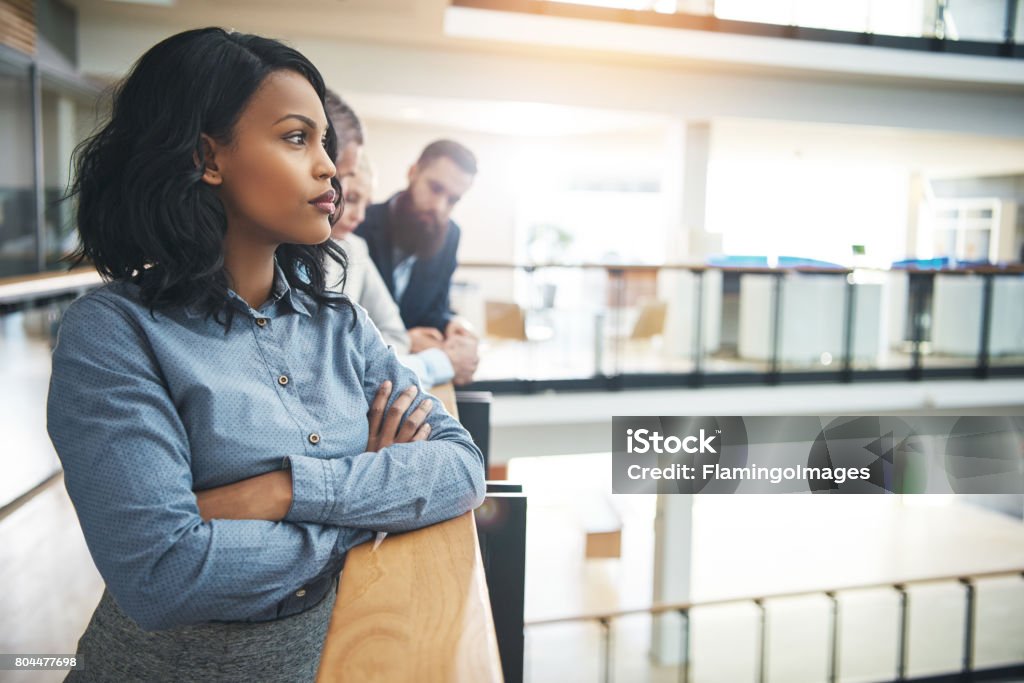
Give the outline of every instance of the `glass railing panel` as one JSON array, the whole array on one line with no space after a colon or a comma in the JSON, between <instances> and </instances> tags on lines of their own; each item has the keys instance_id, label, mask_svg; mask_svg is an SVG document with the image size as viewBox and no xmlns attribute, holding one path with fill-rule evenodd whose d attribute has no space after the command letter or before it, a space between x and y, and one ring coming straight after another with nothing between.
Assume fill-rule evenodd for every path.
<instances>
[{"instance_id":1,"label":"glass railing panel","mask_svg":"<svg viewBox=\"0 0 1024 683\"><path fill-rule=\"evenodd\" d=\"M774 336L777 341L777 360L779 372L806 371L836 372L842 368L844 356L847 283L845 274L815 274L787 273L781 277L777 290L780 297L777 323L779 327ZM767 301L769 312L775 304L773 298Z\"/></svg>"},{"instance_id":2,"label":"glass railing panel","mask_svg":"<svg viewBox=\"0 0 1024 683\"><path fill-rule=\"evenodd\" d=\"M600 343L599 328L604 325L605 304L601 294L607 287L604 269L572 267L532 267L464 265L456 273L452 291L452 307L469 319L481 335L481 363L476 375L477 380L527 379L532 380L581 379L593 377L604 364L605 352Z\"/></svg>"},{"instance_id":3,"label":"glass railing panel","mask_svg":"<svg viewBox=\"0 0 1024 683\"><path fill-rule=\"evenodd\" d=\"M926 344L924 344L923 368L967 368L976 366L981 348L983 309L984 277L968 272L938 272L932 278L930 304L927 308Z\"/></svg>"},{"instance_id":4,"label":"glass railing panel","mask_svg":"<svg viewBox=\"0 0 1024 683\"><path fill-rule=\"evenodd\" d=\"M765 373L771 370L773 361L773 351L775 344L775 329L777 292L779 284L778 275L772 273L742 272L735 278L737 289L735 300L736 329L735 344L735 356L727 366L733 371Z\"/></svg>"},{"instance_id":5,"label":"glass railing panel","mask_svg":"<svg viewBox=\"0 0 1024 683\"><path fill-rule=\"evenodd\" d=\"M891 370L907 370L913 366L913 333L910 308L910 279L906 271L863 270L853 272L856 315L854 319L852 367L853 371L870 369ZM877 349L877 353L868 352L868 348Z\"/></svg>"},{"instance_id":6,"label":"glass railing panel","mask_svg":"<svg viewBox=\"0 0 1024 683\"><path fill-rule=\"evenodd\" d=\"M980 359L986 277L992 277L989 366L1021 366L1024 362L1024 312L1018 304L1024 294L1024 274L1014 269L988 274L980 271L826 270L810 268L651 266L475 266L462 266L453 287L453 306L479 328L483 341L479 380L557 380L646 375L710 376L739 374L756 383L771 373L847 373L977 367Z\"/></svg>"},{"instance_id":7,"label":"glass railing panel","mask_svg":"<svg viewBox=\"0 0 1024 683\"><path fill-rule=\"evenodd\" d=\"M1014 274L1001 274L992 276L991 311L989 318L988 359L990 366L1024 366L1024 272Z\"/></svg>"},{"instance_id":8,"label":"glass railing panel","mask_svg":"<svg viewBox=\"0 0 1024 683\"><path fill-rule=\"evenodd\" d=\"M717 330L714 324L701 330L697 320L707 321L707 311L697 318L710 294L702 291L703 280L701 271L678 267L666 267L659 270L656 277L656 296L638 306L625 348L624 365L626 373L654 373L685 374L694 372L698 368L699 355L708 345L708 337Z\"/></svg>"}]
</instances>

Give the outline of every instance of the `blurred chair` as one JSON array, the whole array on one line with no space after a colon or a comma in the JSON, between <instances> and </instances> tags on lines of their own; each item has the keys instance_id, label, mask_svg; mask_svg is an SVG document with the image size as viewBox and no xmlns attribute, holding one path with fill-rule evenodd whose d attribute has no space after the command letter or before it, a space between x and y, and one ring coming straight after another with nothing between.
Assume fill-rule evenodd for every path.
<instances>
[{"instance_id":1,"label":"blurred chair","mask_svg":"<svg viewBox=\"0 0 1024 683\"><path fill-rule=\"evenodd\" d=\"M521 341L527 341L526 328L526 318L523 309L517 304L513 302L485 301L485 332L486 336L498 339L505 339Z\"/></svg>"},{"instance_id":2,"label":"blurred chair","mask_svg":"<svg viewBox=\"0 0 1024 683\"><path fill-rule=\"evenodd\" d=\"M666 302L656 300L647 302L642 305L637 319L629 336L629 341L649 340L664 333L668 307Z\"/></svg>"}]
</instances>

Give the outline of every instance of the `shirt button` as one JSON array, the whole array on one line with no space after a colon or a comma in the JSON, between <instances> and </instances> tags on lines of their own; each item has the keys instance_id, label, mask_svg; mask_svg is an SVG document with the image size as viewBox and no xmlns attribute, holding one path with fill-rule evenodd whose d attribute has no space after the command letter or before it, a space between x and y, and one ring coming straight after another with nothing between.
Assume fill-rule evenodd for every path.
<instances>
[{"instance_id":1,"label":"shirt button","mask_svg":"<svg viewBox=\"0 0 1024 683\"><path fill-rule=\"evenodd\" d=\"M295 596L300 598L305 596L306 594L306 590L304 589L299 589L295 594Z\"/></svg>"},{"instance_id":2,"label":"shirt button","mask_svg":"<svg viewBox=\"0 0 1024 683\"><path fill-rule=\"evenodd\" d=\"M316 433L311 433L308 438L309 442L313 444L318 444L320 440L320 436Z\"/></svg>"},{"instance_id":3,"label":"shirt button","mask_svg":"<svg viewBox=\"0 0 1024 683\"><path fill-rule=\"evenodd\" d=\"M281 375L278 379L279 384L283 386L287 385L289 380L289 378L285 375Z\"/></svg>"},{"instance_id":4,"label":"shirt button","mask_svg":"<svg viewBox=\"0 0 1024 683\"><path fill-rule=\"evenodd\" d=\"M267 319L265 318L260 318L256 319L256 323L260 328L265 327L267 323Z\"/></svg>"}]
</instances>

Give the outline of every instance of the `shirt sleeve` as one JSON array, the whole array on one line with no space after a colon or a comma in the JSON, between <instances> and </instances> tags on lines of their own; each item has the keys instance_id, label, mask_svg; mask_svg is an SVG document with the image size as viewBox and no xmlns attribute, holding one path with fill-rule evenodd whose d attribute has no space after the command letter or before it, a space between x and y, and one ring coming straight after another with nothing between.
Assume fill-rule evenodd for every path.
<instances>
[{"instance_id":1,"label":"shirt sleeve","mask_svg":"<svg viewBox=\"0 0 1024 683\"><path fill-rule=\"evenodd\" d=\"M358 302L365 309L386 343L394 347L397 354L408 354L410 347L409 336L401 316L400 311L377 268L370 260L367 252L365 256L363 287Z\"/></svg>"},{"instance_id":2,"label":"shirt sleeve","mask_svg":"<svg viewBox=\"0 0 1024 683\"><path fill-rule=\"evenodd\" d=\"M192 488L191 456L187 433L162 379L159 364L139 326L114 303L94 294L78 300L67 310L58 333L47 405L48 432L64 469L65 486L74 505L93 560L119 606L146 631L212 621L242 621L275 613L275 607L302 585L342 567L347 549L372 538L372 532L344 527L249 520L202 520Z\"/></svg>"},{"instance_id":3,"label":"shirt sleeve","mask_svg":"<svg viewBox=\"0 0 1024 683\"><path fill-rule=\"evenodd\" d=\"M400 355L399 359L401 363L413 370L420 380L423 386L429 387L450 382L454 377L455 372L450 360L443 350L436 348L430 348L416 354Z\"/></svg>"},{"instance_id":4,"label":"shirt sleeve","mask_svg":"<svg viewBox=\"0 0 1024 683\"><path fill-rule=\"evenodd\" d=\"M415 374L399 361L393 350L384 345L365 312L356 308L355 343L364 350L365 368L363 391L369 406L382 381L391 380L394 388L389 403L413 383L422 389L408 410L412 412L421 401L432 401L434 406L427 419L432 432L426 441L390 445L378 451L328 459L297 455L287 456L292 470L293 502L284 520L334 524L389 532L404 531L423 527L458 516L479 506L485 496L485 477L482 454L464 427L448 413L438 399L423 391Z\"/></svg>"}]
</instances>

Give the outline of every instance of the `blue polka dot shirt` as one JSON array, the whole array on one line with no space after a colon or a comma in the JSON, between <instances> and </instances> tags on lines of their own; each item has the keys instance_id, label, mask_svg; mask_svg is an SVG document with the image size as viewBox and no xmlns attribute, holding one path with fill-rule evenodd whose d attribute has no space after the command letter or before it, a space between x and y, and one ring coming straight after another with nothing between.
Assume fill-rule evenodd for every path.
<instances>
[{"instance_id":1,"label":"blue polka dot shirt","mask_svg":"<svg viewBox=\"0 0 1024 683\"><path fill-rule=\"evenodd\" d=\"M64 469L65 482L95 564L121 609L147 631L212 621L266 621L301 612L318 603L341 571L347 550L372 538L375 532L412 530L463 514L482 503L485 487L482 455L466 431L433 396L421 391L410 410L423 400L433 401L430 439L366 452L369 405L382 382L391 379L396 395L419 380L400 363L361 308L323 306L288 285L277 265L271 298L256 311L231 291L229 299L237 314L230 329L187 306L151 311L139 301L137 285L113 281L79 298L67 310L59 330L48 397L48 431ZM194 492L283 468L291 468L293 503L283 521L201 519Z\"/></svg>"}]
</instances>

